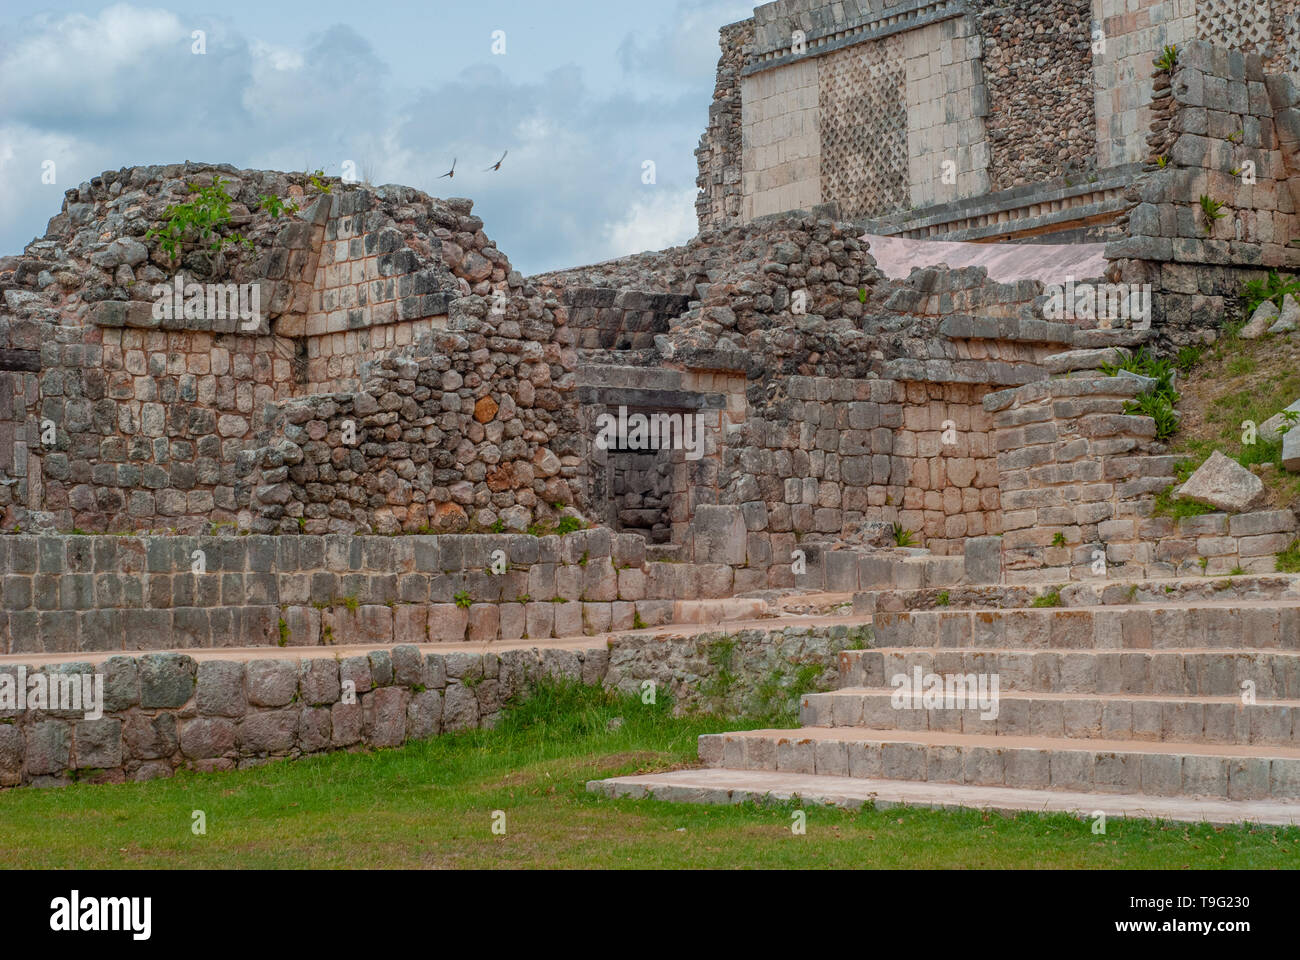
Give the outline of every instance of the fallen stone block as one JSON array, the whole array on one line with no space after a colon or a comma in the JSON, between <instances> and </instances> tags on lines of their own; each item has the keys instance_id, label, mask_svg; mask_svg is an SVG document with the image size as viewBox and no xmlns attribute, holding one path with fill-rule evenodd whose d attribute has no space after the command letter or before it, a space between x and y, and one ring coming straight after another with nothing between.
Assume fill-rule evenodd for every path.
<instances>
[{"instance_id":1,"label":"fallen stone block","mask_svg":"<svg viewBox=\"0 0 1300 960\"><path fill-rule=\"evenodd\" d=\"M1258 438L1268 442L1275 441L1291 430L1295 430L1300 427L1300 400L1297 400L1282 410L1272 416L1259 425L1257 432ZM1287 412L1297 414L1295 424L1288 423ZM1284 426L1289 429L1284 431Z\"/></svg>"},{"instance_id":2,"label":"fallen stone block","mask_svg":"<svg viewBox=\"0 0 1300 960\"><path fill-rule=\"evenodd\" d=\"M1282 460L1282 467L1291 473L1300 472L1300 429L1292 429L1283 437Z\"/></svg>"},{"instance_id":3,"label":"fallen stone block","mask_svg":"<svg viewBox=\"0 0 1300 960\"><path fill-rule=\"evenodd\" d=\"M1248 511L1261 505L1267 496L1263 482L1251 472L1219 451L1215 452L1175 493L1175 500L1197 502L1234 513Z\"/></svg>"},{"instance_id":4,"label":"fallen stone block","mask_svg":"<svg viewBox=\"0 0 1300 960\"><path fill-rule=\"evenodd\" d=\"M1300 305L1291 294L1284 295L1282 308L1277 320L1269 327L1267 332L1271 334L1292 332L1300 327Z\"/></svg>"},{"instance_id":5,"label":"fallen stone block","mask_svg":"<svg viewBox=\"0 0 1300 960\"><path fill-rule=\"evenodd\" d=\"M1248 321L1237 334L1242 339L1256 339L1263 335L1272 324L1278 319L1280 311L1276 305L1270 300L1266 300L1257 307Z\"/></svg>"}]
</instances>

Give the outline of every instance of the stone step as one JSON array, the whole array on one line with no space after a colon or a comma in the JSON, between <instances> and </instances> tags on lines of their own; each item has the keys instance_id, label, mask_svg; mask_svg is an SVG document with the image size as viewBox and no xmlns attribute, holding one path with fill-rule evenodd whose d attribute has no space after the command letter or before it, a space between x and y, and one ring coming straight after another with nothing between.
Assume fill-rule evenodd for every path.
<instances>
[{"instance_id":1,"label":"stone step","mask_svg":"<svg viewBox=\"0 0 1300 960\"><path fill-rule=\"evenodd\" d=\"M1136 696L1131 694L1075 694L999 690L996 699L986 698L983 710L972 692L960 708L925 707L915 696L907 707L899 706L893 690L886 688L850 688L828 693L809 694L801 699L800 724L812 727L861 728L886 731L899 729L999 736L1033 736L1053 738L1253 745L1268 744L1300 747L1300 730L1296 729L1295 718L1300 715L1300 700L1264 700L1244 705L1239 697Z\"/></svg>"},{"instance_id":2,"label":"stone step","mask_svg":"<svg viewBox=\"0 0 1300 960\"><path fill-rule=\"evenodd\" d=\"M1056 650L989 648L908 648L847 650L840 653L840 680L843 687L889 687L893 677L920 667L924 674L998 674L1001 691L1018 690L1084 694L1105 693L1241 697L1244 683L1253 683L1256 698L1300 699L1300 650L1249 650L1208 649L1150 650Z\"/></svg>"},{"instance_id":3,"label":"stone step","mask_svg":"<svg viewBox=\"0 0 1300 960\"><path fill-rule=\"evenodd\" d=\"M873 647L1020 647L1050 649L1150 649L1217 648L1300 650L1300 602L1265 600L1224 603L1207 602L1101 607L1054 607L1001 610L936 610L875 613L872 617Z\"/></svg>"},{"instance_id":4,"label":"stone step","mask_svg":"<svg viewBox=\"0 0 1300 960\"><path fill-rule=\"evenodd\" d=\"M870 803L877 809L904 807L936 809L979 809L1008 815L1023 812L1066 813L1095 821L1099 811L1107 818L1140 818L1233 825L1247 822L1271 825L1300 825L1300 803L1154 796L1138 794L1104 794L1061 790L1045 791L1004 787L878 779L864 779L779 772L701 768L589 781L586 789L613 798L642 798L650 796L662 801L733 804L797 799L804 805L832 805L855 810Z\"/></svg>"},{"instance_id":5,"label":"stone step","mask_svg":"<svg viewBox=\"0 0 1300 960\"><path fill-rule=\"evenodd\" d=\"M1127 606L1155 603L1163 605L1208 601L1219 602L1273 600L1300 601L1300 574L1273 573L1224 577L1199 574L1195 576L1133 580L1115 579L1084 580L1059 586L1059 599L1062 607ZM996 609L1027 608L1045 591L1043 585L986 584L967 584L945 588L926 587L904 588L892 585L887 589L866 589L853 595L854 612L862 616L882 611L992 608ZM1179 522L1187 527L1187 538L1222 530L1225 536L1238 521L1261 516L1254 526L1239 526L1242 535L1252 535L1257 530L1283 526L1291 516L1290 511L1270 511L1230 518L1222 514L1193 517Z\"/></svg>"},{"instance_id":6,"label":"stone step","mask_svg":"<svg viewBox=\"0 0 1300 960\"><path fill-rule=\"evenodd\" d=\"M1300 800L1300 748L1271 745L1238 746L1201 743L1154 743L1124 740L1076 740L1042 737L981 735L928 731L877 731L860 728L807 727L796 730L757 730L700 736L699 756L707 766L859 778L920 781L1034 789L1169 796L1201 796L1234 800Z\"/></svg>"}]
</instances>

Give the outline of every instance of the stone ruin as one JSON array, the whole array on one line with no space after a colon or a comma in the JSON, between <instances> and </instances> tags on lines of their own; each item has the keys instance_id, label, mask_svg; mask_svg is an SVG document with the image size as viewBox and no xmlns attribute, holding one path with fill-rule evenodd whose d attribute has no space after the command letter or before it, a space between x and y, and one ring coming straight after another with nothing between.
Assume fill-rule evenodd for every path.
<instances>
[{"instance_id":1,"label":"stone ruin","mask_svg":"<svg viewBox=\"0 0 1300 960\"><path fill-rule=\"evenodd\" d=\"M707 770L594 785L604 791L729 799L756 790L855 802L845 778L886 791L910 782L1258 802L1252 815L1289 818L1300 793L1300 757L1286 702L1223 712L1245 679L1267 700L1299 698L1300 584L1274 567L1298 533L1293 505L1265 505L1259 489L1218 462L1184 488L1222 510L1176 521L1156 514L1155 498L1176 485L1177 460L1132 402L1154 386L1147 377L1104 373L1133 353L1211 341L1262 268L1289 266L1300 96L1272 57L1192 39L1142 99L1105 114L1081 108L1087 77L1116 76L1174 36L1107 15L1119 59L1066 64L1067 80L1024 80L1025 57L1078 47L1082 8L1060 3L1058 34L1027 30L1021 6L906 3L880 8L782 0L723 30L718 88L701 151L701 232L684 246L526 278L514 271L465 200L307 176L193 163L112 170L69 192L44 237L0 263L0 654L0 783L56 783L87 767L108 780L165 775L180 764L215 770L364 743L378 746L495 721L504 701L547 672L631 690L650 678L688 705L702 705L719 637L740 638L746 690L792 664L813 664L836 690L799 698L807 736L729 735L700 744ZM890 713L886 683L913 664L947 673L1000 673L1007 720L967 728L949 712ZM43 677L93 669L108 676L105 717L5 707L3 675L28 666ZM231 199L224 247L190 240L174 258L155 235L173 205L221 180ZM1052 310L1067 280L1075 287L1146 286L1146 311ZM1027 110L987 111L1021 96L1077 130L1053 157L1034 144ZM902 207L940 189L943 145L974 136L945 209ZM938 121L924 99L959 74L979 81L954 99L956 114ZM934 33L963 57L918 65L909 51ZM782 134L791 110L814 111L808 143ZM1225 196L1231 216L1203 223L1201 193ZM247 292L216 313L187 292ZM1223 168L1250 159L1259 179L1244 186ZM795 22L810 46L802 55L779 47ZM1092 264L1088 276L1058 276L1065 262ZM884 113L853 113L858 89ZM812 150L781 174L763 164ZM218 648L252 648L242 660L211 656ZM1046 182L1081 168L1085 184Z\"/></svg>"}]
</instances>

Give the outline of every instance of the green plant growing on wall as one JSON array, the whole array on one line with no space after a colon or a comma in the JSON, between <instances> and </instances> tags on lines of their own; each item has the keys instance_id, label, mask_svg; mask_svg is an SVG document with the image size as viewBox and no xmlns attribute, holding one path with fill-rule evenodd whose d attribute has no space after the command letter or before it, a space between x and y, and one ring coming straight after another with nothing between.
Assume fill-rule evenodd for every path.
<instances>
[{"instance_id":1,"label":"green plant growing on wall","mask_svg":"<svg viewBox=\"0 0 1300 960\"><path fill-rule=\"evenodd\" d=\"M845 649L856 650L860 650L868 648L873 637L870 626L863 626L850 630L847 635L850 642Z\"/></svg>"},{"instance_id":2,"label":"green plant growing on wall","mask_svg":"<svg viewBox=\"0 0 1300 960\"><path fill-rule=\"evenodd\" d=\"M1061 606L1060 587L1055 587L1051 590L1032 599L1031 606L1035 608L1052 608Z\"/></svg>"},{"instance_id":3,"label":"green plant growing on wall","mask_svg":"<svg viewBox=\"0 0 1300 960\"><path fill-rule=\"evenodd\" d=\"M1227 216L1223 211L1224 204L1206 195L1202 194L1199 199L1205 222L1202 229L1208 235L1212 230L1214 222Z\"/></svg>"},{"instance_id":4,"label":"green plant growing on wall","mask_svg":"<svg viewBox=\"0 0 1300 960\"><path fill-rule=\"evenodd\" d=\"M1157 70L1170 73L1174 70L1177 64L1177 49L1176 45L1167 45L1162 48L1161 54L1155 59L1154 64Z\"/></svg>"},{"instance_id":5,"label":"green plant growing on wall","mask_svg":"<svg viewBox=\"0 0 1300 960\"><path fill-rule=\"evenodd\" d=\"M230 206L234 199L226 192L225 183L220 177L214 177L212 184L206 188L192 183L187 189L196 196L187 202L169 205L163 213L167 223L161 228L152 228L145 235L146 240L157 239L160 248L172 262L178 260L182 245L192 236L200 243L211 240L210 250L216 252L231 244L243 244L252 249L252 240L237 232L224 237L216 231L231 224Z\"/></svg>"},{"instance_id":6,"label":"green plant growing on wall","mask_svg":"<svg viewBox=\"0 0 1300 960\"><path fill-rule=\"evenodd\" d=\"M1054 536L1052 542L1052 546L1057 547L1065 547L1067 544L1065 536L1063 532L1058 531Z\"/></svg>"},{"instance_id":7,"label":"green plant growing on wall","mask_svg":"<svg viewBox=\"0 0 1300 960\"><path fill-rule=\"evenodd\" d=\"M1286 294L1300 294L1300 283L1292 276L1282 276L1275 270L1270 270L1266 276L1247 281L1242 288L1242 295L1245 301L1245 314L1252 314L1262 302L1272 301L1279 309Z\"/></svg>"},{"instance_id":8,"label":"green plant growing on wall","mask_svg":"<svg viewBox=\"0 0 1300 960\"><path fill-rule=\"evenodd\" d=\"M320 192L327 194L331 194L331 186L324 178L324 173L323 169L318 169L309 174L309 180L314 188Z\"/></svg>"},{"instance_id":9,"label":"green plant growing on wall","mask_svg":"<svg viewBox=\"0 0 1300 960\"><path fill-rule=\"evenodd\" d=\"M1300 573L1300 538L1292 542L1286 549L1276 555L1276 571L1282 573Z\"/></svg>"},{"instance_id":10,"label":"green plant growing on wall","mask_svg":"<svg viewBox=\"0 0 1300 960\"><path fill-rule=\"evenodd\" d=\"M578 518L571 516L565 516L560 518L556 526L556 533L560 535L565 535L582 529L582 523Z\"/></svg>"},{"instance_id":11,"label":"green plant growing on wall","mask_svg":"<svg viewBox=\"0 0 1300 960\"><path fill-rule=\"evenodd\" d=\"M463 609L468 609L472 604L472 598L468 591L464 590L459 590L454 595L454 600L456 605Z\"/></svg>"},{"instance_id":12,"label":"green plant growing on wall","mask_svg":"<svg viewBox=\"0 0 1300 960\"><path fill-rule=\"evenodd\" d=\"M705 698L717 701L719 706L724 705L740 678L732 669L737 640L729 636L724 636L707 644L705 653L707 661L714 669L712 676L700 684L700 692Z\"/></svg>"},{"instance_id":13,"label":"green plant growing on wall","mask_svg":"<svg viewBox=\"0 0 1300 960\"><path fill-rule=\"evenodd\" d=\"M1189 374L1203 359L1206 349L1204 345L1189 345L1180 348L1174 360L1174 364L1178 371L1184 374Z\"/></svg>"},{"instance_id":14,"label":"green plant growing on wall","mask_svg":"<svg viewBox=\"0 0 1300 960\"><path fill-rule=\"evenodd\" d=\"M1226 139L1235 145L1240 144L1244 138L1244 131L1239 130L1227 135ZM1234 172L1234 176L1239 174L1239 170Z\"/></svg>"},{"instance_id":15,"label":"green plant growing on wall","mask_svg":"<svg viewBox=\"0 0 1300 960\"><path fill-rule=\"evenodd\" d=\"M1174 386L1176 371L1174 364L1166 359L1158 358L1143 348L1117 365L1102 365L1101 370L1107 376L1116 376L1121 370L1133 373L1156 380L1155 386L1135 399L1127 402L1124 409L1125 414L1151 417L1156 422L1156 439L1167 440L1178 430L1179 420L1175 409L1180 397Z\"/></svg>"},{"instance_id":16,"label":"green plant growing on wall","mask_svg":"<svg viewBox=\"0 0 1300 960\"><path fill-rule=\"evenodd\" d=\"M266 194L259 197L259 208L275 219L279 219L284 213L293 214L298 212L299 206L293 201L287 201L273 194Z\"/></svg>"},{"instance_id":17,"label":"green plant growing on wall","mask_svg":"<svg viewBox=\"0 0 1300 960\"><path fill-rule=\"evenodd\" d=\"M1156 157L1155 161L1158 167L1163 168L1167 167L1168 161L1168 157L1162 154Z\"/></svg>"},{"instance_id":18,"label":"green plant growing on wall","mask_svg":"<svg viewBox=\"0 0 1300 960\"><path fill-rule=\"evenodd\" d=\"M892 524L892 535L895 545L899 547L910 547L915 545L914 532L903 527L902 524L896 522Z\"/></svg>"}]
</instances>

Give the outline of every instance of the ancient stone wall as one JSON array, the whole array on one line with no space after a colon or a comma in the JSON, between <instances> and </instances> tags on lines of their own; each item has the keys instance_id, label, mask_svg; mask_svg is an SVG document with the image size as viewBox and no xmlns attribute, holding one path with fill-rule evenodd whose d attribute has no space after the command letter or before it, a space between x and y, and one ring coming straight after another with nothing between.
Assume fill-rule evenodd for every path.
<instances>
[{"instance_id":1,"label":"ancient stone wall","mask_svg":"<svg viewBox=\"0 0 1300 960\"><path fill-rule=\"evenodd\" d=\"M989 108L987 118L992 191L1081 173L1096 166L1097 135L1093 85L1091 0L1060 0L1046 4L1038 0L996 0L980 4L976 22L983 45L983 77L988 90Z\"/></svg>"},{"instance_id":2,"label":"ancient stone wall","mask_svg":"<svg viewBox=\"0 0 1300 960\"><path fill-rule=\"evenodd\" d=\"M646 563L646 544L639 536L594 529L560 536L492 535L385 537L345 536L233 536L217 537L13 536L0 539L4 609L0 616L0 653L241 646L538 639L630 628L637 615L648 625L672 621L675 601L729 597L733 575L702 548L700 571L688 563Z\"/></svg>"},{"instance_id":3,"label":"ancient stone wall","mask_svg":"<svg viewBox=\"0 0 1300 960\"><path fill-rule=\"evenodd\" d=\"M1008 583L1066 582L1070 580L1216 576L1239 570L1250 573L1273 573L1275 556L1293 541L1297 524L1291 510L1250 511L1231 516L1220 513L1174 519L1155 515L1156 497L1174 484L1178 459L1154 441L1155 422L1149 417L1126 414L1127 402L1143 388L1136 378L1079 377L1035 383L986 397L985 406L995 420L1003 526L1003 559Z\"/></svg>"},{"instance_id":4,"label":"ancient stone wall","mask_svg":"<svg viewBox=\"0 0 1300 960\"><path fill-rule=\"evenodd\" d=\"M585 287L567 286L562 293L559 301L567 308L568 326L573 330L576 346L583 349L606 349L620 351L650 348L654 346L654 335L668 332L671 319L685 313L690 298L682 294L654 293L606 287Z\"/></svg>"},{"instance_id":5,"label":"ancient stone wall","mask_svg":"<svg viewBox=\"0 0 1300 960\"><path fill-rule=\"evenodd\" d=\"M742 154L741 70L744 64L746 47L753 41L753 20L743 20L720 29L721 54L718 62L717 79L706 130L696 151L699 173L697 184L701 193L695 202L699 231L738 225L742 211L742 189L741 176Z\"/></svg>"},{"instance_id":6,"label":"ancient stone wall","mask_svg":"<svg viewBox=\"0 0 1300 960\"><path fill-rule=\"evenodd\" d=\"M820 688L831 688L839 676L838 653L856 639L846 626L648 636L628 634L591 647L519 648L486 653L438 653L406 643L346 657L277 655L248 661L196 658L176 653L145 653L39 668L7 663L0 672L9 683L92 674L103 680L103 716L88 720L82 710L0 709L0 787L65 785L75 779L96 782L141 781L171 776L176 769L229 770L343 749L393 747L439 734L494 726L508 702L525 698L538 680L577 681L639 694L645 680L673 699L675 708L778 711L796 709L795 671L812 667ZM721 694L713 696L711 683L725 668L729 681Z\"/></svg>"},{"instance_id":7,"label":"ancient stone wall","mask_svg":"<svg viewBox=\"0 0 1300 960\"><path fill-rule=\"evenodd\" d=\"M574 461L538 477L530 465L573 455L573 337L484 234L468 200L437 200L405 187L370 188L303 176L187 163L111 171L68 193L62 211L23 257L0 261L4 332L17 351L2 377L11 402L0 405L0 430L12 435L3 490L6 527L131 531L165 528L198 533L215 521L263 531L416 530L444 521L443 530L475 524L522 529L572 500L552 477ZM220 179L230 198L228 226L245 238L214 253L211 241L185 241L175 259L147 231L162 225L167 209ZM237 314L212 292L247 287L250 318ZM390 354L410 357L411 381L395 375ZM285 411L331 411L292 424ZM266 197L290 207L273 215Z\"/></svg>"},{"instance_id":8,"label":"ancient stone wall","mask_svg":"<svg viewBox=\"0 0 1300 960\"><path fill-rule=\"evenodd\" d=\"M1280 268L1300 265L1300 255L1289 242L1297 233L1294 171L1300 144L1296 89L1286 78L1265 75L1260 57L1195 41L1180 48L1177 66L1170 79L1169 136L1164 165L1154 164L1127 191L1132 206L1126 219L1127 238L1109 243L1105 252L1125 281L1151 283L1161 334L1176 344L1201 338L1202 331L1217 328L1246 280L1259 275L1261 267Z\"/></svg>"},{"instance_id":9,"label":"ancient stone wall","mask_svg":"<svg viewBox=\"0 0 1300 960\"><path fill-rule=\"evenodd\" d=\"M1039 382L984 398L985 408L994 416L1003 524L1003 558L1009 582L1068 580L1074 570L1088 571L1095 550L1104 551L1111 528L1127 528L1138 513L1139 505L1174 483L1175 457L1153 455L1154 420L1124 413L1126 403L1140 392L1138 381L1127 378L1077 378Z\"/></svg>"}]
</instances>

